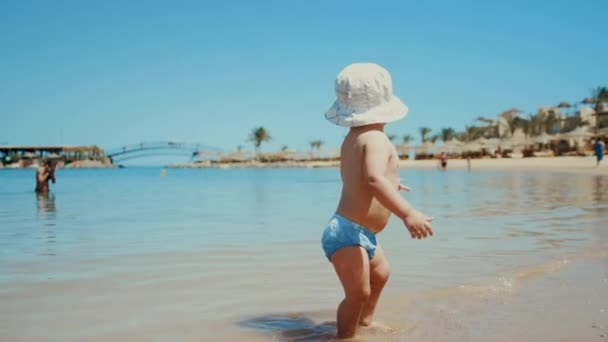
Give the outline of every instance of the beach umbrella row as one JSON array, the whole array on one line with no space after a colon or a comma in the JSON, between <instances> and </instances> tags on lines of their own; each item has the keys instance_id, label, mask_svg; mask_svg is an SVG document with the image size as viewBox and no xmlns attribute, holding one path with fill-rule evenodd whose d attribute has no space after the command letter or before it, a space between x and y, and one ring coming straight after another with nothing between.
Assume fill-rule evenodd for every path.
<instances>
[{"instance_id":1,"label":"beach umbrella row","mask_svg":"<svg viewBox=\"0 0 608 342\"><path fill-rule=\"evenodd\" d=\"M595 134L589 131L589 127L587 126L581 126L583 127L578 127L574 130L570 132L569 132L562 135L569 138L591 138L595 136Z\"/></svg>"},{"instance_id":2,"label":"beach umbrella row","mask_svg":"<svg viewBox=\"0 0 608 342\"><path fill-rule=\"evenodd\" d=\"M583 126L564 134L552 135L544 133L539 136L529 138L525 138L513 136L509 139L487 138L482 137L471 142L465 143L454 138L446 142L442 145L437 145L427 141L422 145L414 148L416 152L420 153L431 154L439 152L453 153L472 152L478 152L484 149L491 150L495 150L499 148L507 149L511 149L532 144L546 144L553 140L562 139L580 139L591 138L596 135L590 131L589 126ZM600 134L608 134L608 129L603 129L607 132L600 132Z\"/></svg>"}]
</instances>

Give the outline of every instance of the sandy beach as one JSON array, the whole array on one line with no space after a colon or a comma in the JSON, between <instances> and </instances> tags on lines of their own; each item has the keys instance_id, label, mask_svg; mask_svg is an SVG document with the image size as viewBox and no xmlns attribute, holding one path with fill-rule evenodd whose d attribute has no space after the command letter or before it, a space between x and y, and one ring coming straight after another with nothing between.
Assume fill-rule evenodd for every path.
<instances>
[{"instance_id":1,"label":"sandy beach","mask_svg":"<svg viewBox=\"0 0 608 342\"><path fill-rule=\"evenodd\" d=\"M480 170L530 171L551 172L561 172L576 173L592 175L608 175L608 162L604 161L599 167L596 167L596 161L595 157L590 156L586 157L548 157L544 158L540 157L530 158L501 158L471 159L471 169ZM339 161L293 161L269 163L263 163L255 161L248 161L240 163L211 163L179 164L167 165L171 168L218 168L222 169L237 168L335 168L339 167ZM434 169L438 168L438 160L400 160L400 167L403 169ZM468 169L468 162L464 159L448 159L448 170L459 170Z\"/></svg>"},{"instance_id":2,"label":"sandy beach","mask_svg":"<svg viewBox=\"0 0 608 342\"><path fill-rule=\"evenodd\" d=\"M471 159L471 169L480 170L496 170L515 171L519 170L526 171L555 172L560 172L581 173L591 175L608 175L608 163L604 162L597 168L595 157L547 157L545 158L538 157L534 158ZM402 160L399 165L403 168L426 169L438 168L438 160ZM463 159L450 159L448 162L448 170L453 169L468 169L467 161Z\"/></svg>"}]
</instances>

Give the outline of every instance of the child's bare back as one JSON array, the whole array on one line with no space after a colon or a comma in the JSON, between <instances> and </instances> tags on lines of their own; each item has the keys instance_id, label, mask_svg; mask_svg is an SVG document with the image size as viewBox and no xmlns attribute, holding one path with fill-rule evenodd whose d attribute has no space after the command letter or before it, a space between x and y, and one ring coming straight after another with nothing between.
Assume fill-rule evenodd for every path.
<instances>
[{"instance_id":1,"label":"child's bare back","mask_svg":"<svg viewBox=\"0 0 608 342\"><path fill-rule=\"evenodd\" d=\"M375 162L384 164L386 178L397 191L399 188L398 155L393 145L383 131L383 125L378 124L352 128L342 144L341 151L341 172L343 184L342 193L337 212L342 215L366 227L375 233L382 232L392 213L377 200L368 185L370 180L365 167L361 167L367 162L370 163ZM369 155L377 151L381 151L381 156L388 156L388 158L377 159Z\"/></svg>"}]
</instances>

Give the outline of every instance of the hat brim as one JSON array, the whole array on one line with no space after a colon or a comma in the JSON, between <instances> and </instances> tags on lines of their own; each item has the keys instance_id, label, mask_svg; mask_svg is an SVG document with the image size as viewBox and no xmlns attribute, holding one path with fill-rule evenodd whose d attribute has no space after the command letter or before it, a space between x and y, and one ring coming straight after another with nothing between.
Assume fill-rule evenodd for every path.
<instances>
[{"instance_id":1,"label":"hat brim","mask_svg":"<svg viewBox=\"0 0 608 342\"><path fill-rule=\"evenodd\" d=\"M332 123L344 127L355 127L381 123L387 123L399 120L405 117L408 112L408 108L398 97L393 96L390 101L378 106L369 109L363 112L356 112L349 108L344 107L336 100L330 109L325 113L325 118Z\"/></svg>"}]
</instances>

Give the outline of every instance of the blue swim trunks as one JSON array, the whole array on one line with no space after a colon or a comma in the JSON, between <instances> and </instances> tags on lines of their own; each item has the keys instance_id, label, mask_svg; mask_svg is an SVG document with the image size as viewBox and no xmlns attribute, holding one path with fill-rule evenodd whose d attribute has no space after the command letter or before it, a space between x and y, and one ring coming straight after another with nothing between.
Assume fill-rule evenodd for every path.
<instances>
[{"instance_id":1,"label":"blue swim trunks","mask_svg":"<svg viewBox=\"0 0 608 342\"><path fill-rule=\"evenodd\" d=\"M338 250L344 247L355 246L360 246L366 250L370 259L373 259L377 246L376 234L363 226L352 221L336 213L329 222L323 233L322 240L322 246L328 259L331 261L331 256Z\"/></svg>"}]
</instances>

